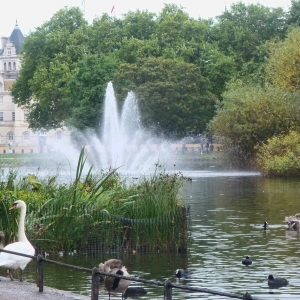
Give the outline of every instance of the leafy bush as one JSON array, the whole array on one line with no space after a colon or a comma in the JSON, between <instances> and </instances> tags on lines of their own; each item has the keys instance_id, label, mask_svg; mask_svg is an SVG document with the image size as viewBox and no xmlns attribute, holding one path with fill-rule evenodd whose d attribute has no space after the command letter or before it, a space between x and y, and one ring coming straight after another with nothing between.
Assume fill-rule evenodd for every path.
<instances>
[{"instance_id":1,"label":"leafy bush","mask_svg":"<svg viewBox=\"0 0 300 300\"><path fill-rule=\"evenodd\" d=\"M299 92L285 92L274 86L268 86L264 88L256 86L251 86L236 82L230 86L229 90L223 94L224 99L218 108L216 116L210 121L209 128L213 134L222 138L222 142L223 148L229 156L232 163L242 167L248 167L256 156L257 149L256 145L261 145L267 141L271 137L283 134L287 134L292 130L298 131L300 127L300 119Z\"/></svg>"},{"instance_id":2,"label":"leafy bush","mask_svg":"<svg viewBox=\"0 0 300 300\"><path fill-rule=\"evenodd\" d=\"M258 165L261 170L265 175L274 176L300 176L300 133L295 131L291 131L288 135L282 135L268 139L267 143L262 146L258 148Z\"/></svg>"}]
</instances>

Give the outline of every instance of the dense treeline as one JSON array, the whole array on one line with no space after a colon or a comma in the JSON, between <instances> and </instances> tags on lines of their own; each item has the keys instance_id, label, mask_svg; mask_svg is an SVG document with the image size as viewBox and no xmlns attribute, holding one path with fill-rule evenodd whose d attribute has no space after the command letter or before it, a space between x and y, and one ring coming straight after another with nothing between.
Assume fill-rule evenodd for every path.
<instances>
[{"instance_id":1,"label":"dense treeline","mask_svg":"<svg viewBox=\"0 0 300 300\"><path fill-rule=\"evenodd\" d=\"M214 19L192 19L182 8L172 4L165 5L161 12L157 14L146 11L127 12L121 19L104 14L89 25L78 8L66 8L57 12L51 19L35 30L26 38L23 48L22 68L18 79L11 90L16 104L28 106L29 112L28 121L32 129L49 129L67 124L82 130L97 127L101 120L101 113L107 81L113 81L117 97L121 105L130 89L137 95L144 125L165 136L182 136L188 131L205 132L208 122L211 132L223 138L224 147L229 150L232 159L242 166L252 164L258 148L270 138L299 128L299 117L295 116L298 96L299 30L300 0L292 0L290 10L285 12L282 8L271 8L258 4L246 5L240 2L234 4L222 14Z\"/></svg>"}]
</instances>

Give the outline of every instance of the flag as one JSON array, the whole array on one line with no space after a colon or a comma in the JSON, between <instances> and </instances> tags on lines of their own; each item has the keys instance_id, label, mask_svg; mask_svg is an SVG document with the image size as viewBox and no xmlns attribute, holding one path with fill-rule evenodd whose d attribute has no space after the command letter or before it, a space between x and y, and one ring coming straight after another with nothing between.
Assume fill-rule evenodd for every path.
<instances>
[{"instance_id":1,"label":"flag","mask_svg":"<svg viewBox=\"0 0 300 300\"><path fill-rule=\"evenodd\" d=\"M115 7L114 4L111 10L111 13L113 13Z\"/></svg>"}]
</instances>

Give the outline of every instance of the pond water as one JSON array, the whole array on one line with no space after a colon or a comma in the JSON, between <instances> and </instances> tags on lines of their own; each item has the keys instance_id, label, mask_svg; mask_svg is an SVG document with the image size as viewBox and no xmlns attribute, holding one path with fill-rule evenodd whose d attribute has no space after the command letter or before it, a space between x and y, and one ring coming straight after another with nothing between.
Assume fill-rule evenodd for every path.
<instances>
[{"instance_id":1,"label":"pond water","mask_svg":"<svg viewBox=\"0 0 300 300\"><path fill-rule=\"evenodd\" d=\"M265 178L254 173L191 172L192 181L186 185L186 201L191 207L192 242L187 254L121 254L117 256L123 260L131 275L146 279L164 281L169 278L172 282L176 283L173 273L176 268L186 268L189 272L189 278L180 282L181 284L243 295L247 290L252 296L264 299L299 299L300 291L300 283L298 278L300 250L300 235L296 232L287 231L287 226L284 221L284 217L300 212L299 192L300 188L300 179L275 179ZM47 264L45 264L45 285L90 296L91 282L90 274ZM105 254L99 257L75 256L51 257L49 258L67 263L92 268L112 256ZM189 292L173 289L173 299L230 299L230 298L195 292ZM268 274L288 278L289 286L278 289L269 289L267 282ZM137 299L163 299L163 288L132 283L132 285L145 287L149 293ZM32 261L27 268L25 277L28 281L35 282L36 266ZM249 267L245 267L240 263L248 254L254 263ZM101 298L108 299L107 293L101 284ZM264 230L262 226L266 220L269 224L269 230Z\"/></svg>"}]
</instances>

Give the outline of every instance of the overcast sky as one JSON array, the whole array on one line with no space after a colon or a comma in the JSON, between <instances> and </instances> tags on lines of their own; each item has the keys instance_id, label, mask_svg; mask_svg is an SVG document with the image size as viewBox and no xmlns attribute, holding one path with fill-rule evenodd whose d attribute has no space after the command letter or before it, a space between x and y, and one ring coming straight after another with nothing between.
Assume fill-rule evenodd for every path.
<instances>
[{"instance_id":1,"label":"overcast sky","mask_svg":"<svg viewBox=\"0 0 300 300\"><path fill-rule=\"evenodd\" d=\"M6 0L8 1L1 0L6 3L1 5L0 24L0 36L10 36L15 24L16 19L23 34L26 35L44 22L48 20L60 9L66 6L77 6L81 8L85 14L85 17L90 24L96 16L100 16L104 13L110 13L114 5L113 15L119 17L129 11L146 10L153 12L160 12L165 3L172 3L183 6L186 12L192 17L197 18L199 17L204 18L214 17L221 14L224 11L225 7L230 8L232 3L242 2L246 4L254 3L255 4L259 3L266 6L273 7L282 7L287 10L290 8L291 0L243 0L239 1L233 0L175 0L171 1L145 0L82 0Z\"/></svg>"}]
</instances>

